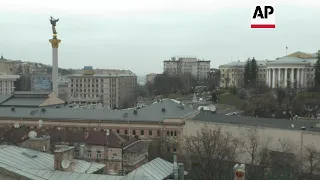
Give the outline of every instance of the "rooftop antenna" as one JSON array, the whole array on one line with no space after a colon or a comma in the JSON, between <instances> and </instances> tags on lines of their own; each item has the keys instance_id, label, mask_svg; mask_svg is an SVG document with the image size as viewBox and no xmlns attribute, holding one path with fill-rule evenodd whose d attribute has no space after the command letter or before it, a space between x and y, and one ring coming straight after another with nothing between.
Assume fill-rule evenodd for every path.
<instances>
[{"instance_id":1,"label":"rooftop antenna","mask_svg":"<svg viewBox=\"0 0 320 180\"><path fill-rule=\"evenodd\" d=\"M287 56L288 47L286 45L286 54Z\"/></svg>"}]
</instances>

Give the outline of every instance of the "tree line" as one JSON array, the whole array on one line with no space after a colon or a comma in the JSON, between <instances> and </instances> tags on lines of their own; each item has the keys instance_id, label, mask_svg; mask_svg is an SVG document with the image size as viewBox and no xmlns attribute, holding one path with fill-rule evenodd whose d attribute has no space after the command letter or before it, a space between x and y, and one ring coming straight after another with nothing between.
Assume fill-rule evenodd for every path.
<instances>
[{"instance_id":1,"label":"tree line","mask_svg":"<svg viewBox=\"0 0 320 180\"><path fill-rule=\"evenodd\" d=\"M178 75L170 75L167 73L159 74L155 77L153 82L147 82L146 85L147 91L148 89L149 96L162 95L167 95L175 93L186 94L193 93L195 89L195 86L206 86L208 91L211 91L217 87L219 83L220 77L220 71L215 71L217 72L212 73L214 72L209 73L207 78L202 79L198 79L190 74Z\"/></svg>"},{"instance_id":2,"label":"tree line","mask_svg":"<svg viewBox=\"0 0 320 180\"><path fill-rule=\"evenodd\" d=\"M234 174L233 168L235 164L240 163L246 164L246 180L272 180L276 179L287 180L315 180L320 178L317 174L320 172L320 150L311 145L305 146L301 148L302 152L296 147L288 141L280 140L275 143L272 139L265 137L263 142L256 128L250 129L241 133L240 136L235 137L230 134L223 131L221 127L217 126L213 127L204 126L198 131L196 135L184 137L184 142L180 149L177 153L178 157L178 161L184 163L185 169L189 173L187 179L198 180L229 180L234 178ZM160 145L158 141L158 146L151 145L156 148L151 150L150 156L159 157L172 161L172 152L168 152L166 147L169 143L169 140L163 140Z\"/></svg>"}]
</instances>

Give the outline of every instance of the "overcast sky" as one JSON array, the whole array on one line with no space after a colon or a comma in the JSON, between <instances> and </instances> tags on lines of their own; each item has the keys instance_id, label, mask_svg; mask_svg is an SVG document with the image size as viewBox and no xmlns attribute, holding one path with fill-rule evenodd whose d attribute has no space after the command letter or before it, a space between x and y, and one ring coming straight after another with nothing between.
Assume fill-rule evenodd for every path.
<instances>
[{"instance_id":1,"label":"overcast sky","mask_svg":"<svg viewBox=\"0 0 320 180\"><path fill-rule=\"evenodd\" d=\"M158 73L162 72L163 66L163 60L168 59L173 56L194 56L200 59L211 60L211 66L215 68L222 64L239 59L243 61L250 57L255 57L260 60L271 59L285 55L285 47L288 46L288 52L302 51L307 52L316 52L320 47L320 25L319 21L320 15L319 2L310 0L281 0L281 4L276 1L268 0L267 2L276 5L276 29L250 29L250 19L251 7L261 1L258 0L112 0L51 0L0 0L0 51L7 59L25 60L51 64L51 47L48 40L52 35L51 26L48 18L51 15L60 19L56 27L59 37L62 41L59 48L59 66L65 68L81 68L86 65L91 65L95 68L106 68L129 69L139 75L153 72Z\"/></svg>"}]
</instances>

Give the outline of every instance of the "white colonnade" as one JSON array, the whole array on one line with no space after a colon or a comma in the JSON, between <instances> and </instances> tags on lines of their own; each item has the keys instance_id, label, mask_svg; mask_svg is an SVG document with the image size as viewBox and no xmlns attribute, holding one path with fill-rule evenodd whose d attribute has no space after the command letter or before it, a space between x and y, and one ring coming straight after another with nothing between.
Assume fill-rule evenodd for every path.
<instances>
[{"instance_id":1,"label":"white colonnade","mask_svg":"<svg viewBox=\"0 0 320 180\"><path fill-rule=\"evenodd\" d=\"M267 68L267 76L266 81L267 79L267 85L272 88L283 87L287 87L287 82L290 82L291 86L293 87L296 81L296 86L299 87L305 87L305 68L299 67L289 68L277 67L275 68Z\"/></svg>"}]
</instances>

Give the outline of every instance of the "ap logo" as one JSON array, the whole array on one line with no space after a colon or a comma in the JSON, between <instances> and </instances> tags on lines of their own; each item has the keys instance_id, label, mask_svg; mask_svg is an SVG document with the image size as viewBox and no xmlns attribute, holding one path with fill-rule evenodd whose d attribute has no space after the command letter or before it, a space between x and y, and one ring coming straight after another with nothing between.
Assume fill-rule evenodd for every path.
<instances>
[{"instance_id":1,"label":"ap logo","mask_svg":"<svg viewBox=\"0 0 320 180\"><path fill-rule=\"evenodd\" d=\"M251 28L275 28L275 6L267 5L262 6L262 5L260 6L255 6L252 8L251 15Z\"/></svg>"}]
</instances>

